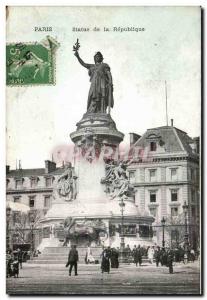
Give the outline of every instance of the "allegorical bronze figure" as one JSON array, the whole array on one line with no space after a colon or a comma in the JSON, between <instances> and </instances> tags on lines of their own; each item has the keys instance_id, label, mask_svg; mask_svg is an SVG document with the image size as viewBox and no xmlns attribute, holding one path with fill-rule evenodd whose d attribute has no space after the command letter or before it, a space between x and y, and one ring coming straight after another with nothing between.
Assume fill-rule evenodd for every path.
<instances>
[{"instance_id":1,"label":"allegorical bronze figure","mask_svg":"<svg viewBox=\"0 0 207 300\"><path fill-rule=\"evenodd\" d=\"M73 47L74 54L82 66L88 69L88 73L90 77L91 84L88 96L87 109L87 113L106 113L107 107L109 108L107 113L110 113L110 108L114 106L113 93L113 86L112 77L109 65L103 62L103 56L101 52L97 52L94 57L95 64L89 64L84 62L80 57L78 51L80 47L78 39L76 43Z\"/></svg>"}]
</instances>

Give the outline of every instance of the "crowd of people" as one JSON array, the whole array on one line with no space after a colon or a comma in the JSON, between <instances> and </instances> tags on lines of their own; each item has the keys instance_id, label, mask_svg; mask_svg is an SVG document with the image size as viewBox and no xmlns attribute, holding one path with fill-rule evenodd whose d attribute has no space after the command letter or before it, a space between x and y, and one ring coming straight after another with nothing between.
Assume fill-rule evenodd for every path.
<instances>
[{"instance_id":1,"label":"crowd of people","mask_svg":"<svg viewBox=\"0 0 207 300\"><path fill-rule=\"evenodd\" d=\"M18 277L19 275L19 269L22 269L22 264L32 257L37 257L41 252L38 250L36 250L32 252L31 250L27 251L22 251L21 247L16 249L12 250L13 249L8 249L6 252L6 276L9 277Z\"/></svg>"},{"instance_id":2,"label":"crowd of people","mask_svg":"<svg viewBox=\"0 0 207 300\"><path fill-rule=\"evenodd\" d=\"M128 244L124 249L122 254L125 262L133 263L137 266L141 266L143 262L143 258L147 262L151 264L155 263L157 267L161 266L165 266L169 268L169 273L173 273L173 262L181 262L185 263L189 261L193 261L197 258L194 250L189 248L188 248L187 252L183 247L178 247L174 249L167 248L156 246L145 246L135 245L132 250ZM101 255L101 272L103 273L105 272L110 273L110 268L119 268L120 248L112 248L108 246L103 248ZM77 275L78 252L75 246L73 246L69 253L68 262L66 266L71 265L75 267L75 275ZM92 263L96 263L96 261L92 254L90 247L88 247L86 252L85 261L86 264ZM73 267L70 266L69 274L71 277L71 272ZM71 263L71 257L74 257L74 259Z\"/></svg>"},{"instance_id":3,"label":"crowd of people","mask_svg":"<svg viewBox=\"0 0 207 300\"><path fill-rule=\"evenodd\" d=\"M19 275L19 268L22 268L23 257L23 253L22 253L21 249L17 248L19 249L12 251L11 249L7 250L6 257L6 276L9 277L13 277L11 276L18 277Z\"/></svg>"},{"instance_id":4,"label":"crowd of people","mask_svg":"<svg viewBox=\"0 0 207 300\"><path fill-rule=\"evenodd\" d=\"M173 263L175 262L179 263L181 262L185 263L189 261L195 262L194 261L199 258L199 251L195 252L194 250L189 247L187 249L180 246L176 248L172 249L166 247L152 246L146 246L134 245L132 250L129 245L122 250L122 258L124 258L124 261L128 263L133 263L137 266L141 266L144 260L151 264L155 263L157 267L161 266L165 266L169 267L169 273L173 273ZM119 268L120 252L120 248L113 248L109 247L103 247L101 255L101 272L104 273L105 272L110 273L110 268ZM24 254L22 250L19 248L13 251L8 249L6 256L6 269L7 277L18 277L19 273L19 268L22 268L23 256ZM68 261L66 267L70 266L69 269L69 273L70 277L74 267L75 274L77 277L78 259L79 261L78 251L75 245L72 245L68 257ZM99 261L94 259L92 252L89 245L86 252L85 261L86 264L93 263L98 263ZM33 253L33 256L37 256L41 253L39 251Z\"/></svg>"}]
</instances>

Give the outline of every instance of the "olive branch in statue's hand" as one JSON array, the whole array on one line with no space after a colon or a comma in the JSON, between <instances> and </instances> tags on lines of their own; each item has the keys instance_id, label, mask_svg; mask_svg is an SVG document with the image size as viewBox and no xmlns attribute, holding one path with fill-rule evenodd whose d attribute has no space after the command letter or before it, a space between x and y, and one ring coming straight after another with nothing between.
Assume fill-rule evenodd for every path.
<instances>
[{"instance_id":1,"label":"olive branch in statue's hand","mask_svg":"<svg viewBox=\"0 0 207 300\"><path fill-rule=\"evenodd\" d=\"M74 55L77 56L79 55L78 51L80 47L80 44L78 38L76 42L74 46L73 44L73 47Z\"/></svg>"}]
</instances>

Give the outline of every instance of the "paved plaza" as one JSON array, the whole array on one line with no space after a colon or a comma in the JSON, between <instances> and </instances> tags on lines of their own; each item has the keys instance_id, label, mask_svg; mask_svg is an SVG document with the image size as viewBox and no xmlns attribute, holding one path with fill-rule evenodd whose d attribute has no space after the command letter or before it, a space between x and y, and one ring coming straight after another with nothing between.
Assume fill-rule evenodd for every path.
<instances>
[{"instance_id":1,"label":"paved plaza","mask_svg":"<svg viewBox=\"0 0 207 300\"><path fill-rule=\"evenodd\" d=\"M63 265L33 265L25 263L20 271L19 278L7 278L7 294L25 295L32 294L38 295L43 294L95 294L169 294L200 294L199 278L200 276L198 261L184 265L183 263L174 265L174 274L169 274L167 267L157 267L146 263L142 267L137 267L133 264L120 265L120 268L111 270L110 274L105 273L101 275L100 265L86 265L80 264L78 270L78 276L68 276L68 269Z\"/></svg>"}]
</instances>

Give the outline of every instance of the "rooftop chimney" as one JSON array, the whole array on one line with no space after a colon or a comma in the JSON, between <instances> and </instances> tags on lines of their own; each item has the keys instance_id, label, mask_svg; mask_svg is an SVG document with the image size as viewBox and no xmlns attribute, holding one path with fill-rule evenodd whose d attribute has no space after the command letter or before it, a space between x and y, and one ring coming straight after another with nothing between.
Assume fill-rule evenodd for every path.
<instances>
[{"instance_id":1,"label":"rooftop chimney","mask_svg":"<svg viewBox=\"0 0 207 300\"><path fill-rule=\"evenodd\" d=\"M171 119L171 124L172 128L174 126L173 123L174 121L175 120Z\"/></svg>"},{"instance_id":2,"label":"rooftop chimney","mask_svg":"<svg viewBox=\"0 0 207 300\"><path fill-rule=\"evenodd\" d=\"M138 140L141 136L137 134L133 133L129 133L130 137L130 146L134 145Z\"/></svg>"},{"instance_id":3,"label":"rooftop chimney","mask_svg":"<svg viewBox=\"0 0 207 300\"><path fill-rule=\"evenodd\" d=\"M8 174L10 170L10 166L8 165L6 165L6 174Z\"/></svg>"},{"instance_id":4,"label":"rooftop chimney","mask_svg":"<svg viewBox=\"0 0 207 300\"><path fill-rule=\"evenodd\" d=\"M56 163L49 160L46 160L45 163L45 173L47 174L56 170Z\"/></svg>"}]
</instances>

